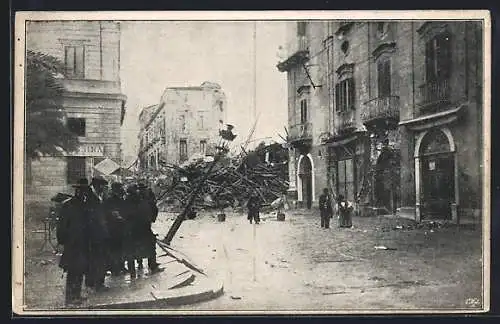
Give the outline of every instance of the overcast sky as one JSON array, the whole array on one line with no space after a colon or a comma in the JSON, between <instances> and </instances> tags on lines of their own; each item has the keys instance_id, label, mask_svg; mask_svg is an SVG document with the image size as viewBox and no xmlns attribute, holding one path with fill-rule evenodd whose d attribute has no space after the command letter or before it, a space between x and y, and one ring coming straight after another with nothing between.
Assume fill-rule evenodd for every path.
<instances>
[{"instance_id":1,"label":"overcast sky","mask_svg":"<svg viewBox=\"0 0 500 324\"><path fill-rule=\"evenodd\" d=\"M253 112L254 44L253 39L254 23L242 21L238 22L157 22L122 22L121 59L121 75L122 89L127 98L127 112L123 126L123 149L126 161L135 156L137 147L138 115L142 107L158 103L165 88L171 86L198 86L204 81L218 82L227 96L227 122L235 125L236 132L240 141L244 141L252 128ZM272 137L278 140L277 133L283 134L287 115L286 74L278 71L276 67L278 46L285 42L285 24L278 22L257 22L256 36L257 60L257 81L256 98L257 114L260 114L255 137Z\"/></svg>"}]
</instances>

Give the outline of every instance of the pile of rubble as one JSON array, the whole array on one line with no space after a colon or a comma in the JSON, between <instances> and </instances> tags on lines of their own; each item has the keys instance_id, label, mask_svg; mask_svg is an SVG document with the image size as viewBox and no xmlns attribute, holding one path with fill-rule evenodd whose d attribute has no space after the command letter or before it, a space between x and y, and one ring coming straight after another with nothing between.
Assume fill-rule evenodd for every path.
<instances>
[{"instance_id":1,"label":"pile of rubble","mask_svg":"<svg viewBox=\"0 0 500 324\"><path fill-rule=\"evenodd\" d=\"M158 205L161 210L175 209L186 205L192 194L196 192L191 208L194 211L212 209L222 210L226 208L236 208L243 207L252 193L259 195L264 206L269 205L275 200L283 195L288 187L286 172L287 168L286 160L279 163L269 163L262 161L255 152L249 152L233 158L223 157L216 161L210 157L198 157L178 166L172 165L168 167L168 171L162 176L157 177L156 186Z\"/></svg>"}]
</instances>

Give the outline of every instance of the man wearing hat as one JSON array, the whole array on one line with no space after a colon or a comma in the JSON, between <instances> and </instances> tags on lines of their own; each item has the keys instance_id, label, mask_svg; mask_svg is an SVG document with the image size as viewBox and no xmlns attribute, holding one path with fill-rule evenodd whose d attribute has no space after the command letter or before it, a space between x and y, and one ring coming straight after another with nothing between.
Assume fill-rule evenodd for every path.
<instances>
[{"instance_id":1,"label":"man wearing hat","mask_svg":"<svg viewBox=\"0 0 500 324\"><path fill-rule=\"evenodd\" d=\"M143 226L143 230L138 233L140 237L138 239L142 241L145 247L146 254L145 255L148 260L148 266L150 273L155 273L163 270L156 261L156 237L152 231L152 225L156 220L158 213L157 203L156 198L152 190L147 186L145 182L141 181L138 184L138 190L140 199L139 212L144 221L140 224ZM139 259L138 261L140 268L142 264L142 259Z\"/></svg>"},{"instance_id":2,"label":"man wearing hat","mask_svg":"<svg viewBox=\"0 0 500 324\"><path fill-rule=\"evenodd\" d=\"M73 185L75 192L74 196L65 202L62 206L56 235L59 244L64 245L64 250L59 265L66 274L66 280L65 301L67 306L81 304L83 300L81 294L83 280L84 276L87 277L89 266L89 246L90 238L89 227L92 209L92 202L90 198L90 189L87 179L80 179L76 185Z\"/></svg>"},{"instance_id":3,"label":"man wearing hat","mask_svg":"<svg viewBox=\"0 0 500 324\"><path fill-rule=\"evenodd\" d=\"M126 190L125 204L123 217L125 218L124 245L125 257L129 273L132 279L136 277L135 259L142 259L141 243L139 239L141 226L140 225L141 216L139 210L140 198L137 185L135 184L130 184Z\"/></svg>"},{"instance_id":4,"label":"man wearing hat","mask_svg":"<svg viewBox=\"0 0 500 324\"><path fill-rule=\"evenodd\" d=\"M86 282L88 287L99 291L108 289L104 285L105 278L109 256L108 246L109 240L109 234L103 202L105 198L104 194L106 186L108 182L102 177L94 177L91 182L90 187L90 199L92 203L92 207L90 227L90 245L89 274Z\"/></svg>"},{"instance_id":5,"label":"man wearing hat","mask_svg":"<svg viewBox=\"0 0 500 324\"><path fill-rule=\"evenodd\" d=\"M104 202L104 207L109 235L109 240L108 244L109 250L109 255L108 266L112 273L112 274L117 275L123 271L124 263L125 263L124 256L123 245L125 238L124 234L125 230L125 220L123 216L124 210L124 196L125 192L121 183L116 182L111 185L111 195Z\"/></svg>"}]
</instances>

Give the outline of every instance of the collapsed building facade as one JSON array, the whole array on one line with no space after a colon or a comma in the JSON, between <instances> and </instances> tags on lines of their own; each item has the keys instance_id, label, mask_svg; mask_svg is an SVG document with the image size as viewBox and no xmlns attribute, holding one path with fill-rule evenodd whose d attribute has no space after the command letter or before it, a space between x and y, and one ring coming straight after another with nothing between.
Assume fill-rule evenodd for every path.
<instances>
[{"instance_id":1,"label":"collapsed building facade","mask_svg":"<svg viewBox=\"0 0 500 324\"><path fill-rule=\"evenodd\" d=\"M382 214L396 214L419 221L423 219L445 219L478 222L481 216L483 167L482 116L483 52L482 27L479 21L307 21L289 22L287 29L287 44L284 48L277 69L287 73L288 87L289 169L289 195L302 206L310 208L316 203L323 188L328 187L336 196L341 195L356 203L358 213L363 215Z\"/></svg>"},{"instance_id":2,"label":"collapsed building facade","mask_svg":"<svg viewBox=\"0 0 500 324\"><path fill-rule=\"evenodd\" d=\"M166 88L158 104L143 108L139 116L140 129L139 134L139 158L141 170L159 170L163 164L180 164L186 161L194 154L213 154L219 135L218 131L223 127L227 111L225 95L219 84L211 82L204 82L199 86L175 87Z\"/></svg>"}]
</instances>

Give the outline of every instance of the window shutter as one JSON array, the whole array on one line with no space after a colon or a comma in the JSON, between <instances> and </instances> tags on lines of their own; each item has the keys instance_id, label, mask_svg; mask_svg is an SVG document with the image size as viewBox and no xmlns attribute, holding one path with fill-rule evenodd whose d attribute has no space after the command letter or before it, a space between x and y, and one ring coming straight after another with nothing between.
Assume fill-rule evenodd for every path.
<instances>
[{"instance_id":1,"label":"window shutter","mask_svg":"<svg viewBox=\"0 0 500 324\"><path fill-rule=\"evenodd\" d=\"M386 60L384 66L384 78L385 90L384 95L386 96L390 96L391 94L391 69L390 60Z\"/></svg>"},{"instance_id":2,"label":"window shutter","mask_svg":"<svg viewBox=\"0 0 500 324\"><path fill-rule=\"evenodd\" d=\"M85 53L84 46L77 46L75 49L75 69L74 73L76 77L80 78L84 78L84 67Z\"/></svg>"},{"instance_id":3,"label":"window shutter","mask_svg":"<svg viewBox=\"0 0 500 324\"><path fill-rule=\"evenodd\" d=\"M426 78L427 82L434 80L434 72L433 74L434 66L434 55L433 44L433 40L426 42L425 53L425 58Z\"/></svg>"},{"instance_id":4,"label":"window shutter","mask_svg":"<svg viewBox=\"0 0 500 324\"><path fill-rule=\"evenodd\" d=\"M355 85L354 80L355 79L352 78L348 79L348 109L353 109L356 107L354 106L355 100Z\"/></svg>"},{"instance_id":5,"label":"window shutter","mask_svg":"<svg viewBox=\"0 0 500 324\"><path fill-rule=\"evenodd\" d=\"M66 74L69 76L73 76L75 72L75 47L71 47L67 46L69 47L65 47L65 62Z\"/></svg>"},{"instance_id":6,"label":"window shutter","mask_svg":"<svg viewBox=\"0 0 500 324\"><path fill-rule=\"evenodd\" d=\"M335 108L338 112L339 111L341 110L340 105L340 84L336 84L335 87Z\"/></svg>"},{"instance_id":7,"label":"window shutter","mask_svg":"<svg viewBox=\"0 0 500 324\"><path fill-rule=\"evenodd\" d=\"M440 80L449 78L450 74L451 62L450 39L450 37L446 34L437 37L437 51L438 49L437 56L438 62L437 66L438 68L437 75Z\"/></svg>"}]
</instances>

